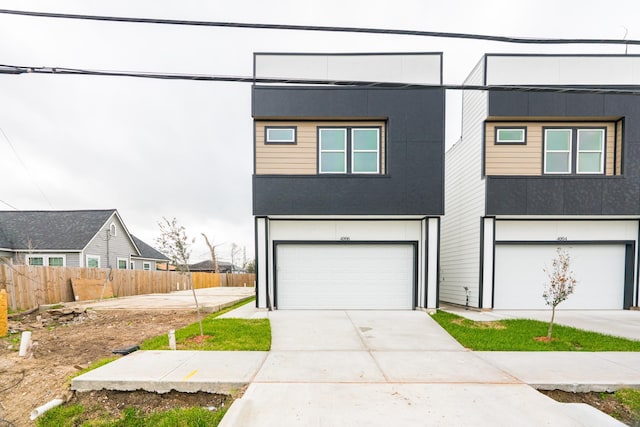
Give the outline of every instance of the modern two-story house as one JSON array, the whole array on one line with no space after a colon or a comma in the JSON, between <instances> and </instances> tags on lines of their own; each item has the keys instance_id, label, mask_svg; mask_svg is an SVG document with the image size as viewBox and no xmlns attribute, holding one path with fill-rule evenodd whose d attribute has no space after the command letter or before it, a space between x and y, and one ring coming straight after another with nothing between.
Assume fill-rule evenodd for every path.
<instances>
[{"instance_id":1,"label":"modern two-story house","mask_svg":"<svg viewBox=\"0 0 640 427\"><path fill-rule=\"evenodd\" d=\"M438 53L414 54L255 54L254 75L258 81L270 78L296 81L297 85L255 84L252 89L252 114L254 121L253 213L255 217L257 284L257 306L272 309L408 309L437 307L438 261L441 216L444 210L444 91L442 87L442 56Z\"/></svg>"},{"instance_id":2,"label":"modern two-story house","mask_svg":"<svg viewBox=\"0 0 640 427\"><path fill-rule=\"evenodd\" d=\"M640 97L627 92L640 89L640 57L629 55L487 55L483 57L466 81L467 85L489 85L489 90L464 90L462 139L446 153L446 214L442 221L440 296L442 301L488 309L546 309L542 293L546 276L543 268L549 268L558 248L567 249L571 257L571 267L578 282L574 293L559 309L627 309L638 305L638 240L640 213Z\"/></svg>"}]
</instances>

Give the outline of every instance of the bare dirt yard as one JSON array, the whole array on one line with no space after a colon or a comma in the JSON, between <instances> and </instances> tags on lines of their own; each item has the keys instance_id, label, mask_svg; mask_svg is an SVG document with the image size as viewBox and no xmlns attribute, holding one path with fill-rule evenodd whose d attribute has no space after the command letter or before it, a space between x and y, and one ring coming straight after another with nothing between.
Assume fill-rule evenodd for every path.
<instances>
[{"instance_id":1,"label":"bare dirt yard","mask_svg":"<svg viewBox=\"0 0 640 427\"><path fill-rule=\"evenodd\" d=\"M33 313L9 320L9 329L15 333L0 339L0 426L30 426L35 423L28 419L31 411L42 404L59 397L83 404L87 408L98 406L116 415L126 407L135 407L147 412L172 408L197 406L215 408L230 404L230 396L205 393L182 393L172 392L161 395L139 391L133 392L120 392L108 391L73 393L69 390L69 377L94 362L104 358L114 356L113 350L141 343L146 339L197 321L197 314L192 311L171 311L77 310L73 314L67 310L52 310L48 312ZM23 330L32 330L32 352L27 358L18 356L20 335Z\"/></svg>"}]
</instances>

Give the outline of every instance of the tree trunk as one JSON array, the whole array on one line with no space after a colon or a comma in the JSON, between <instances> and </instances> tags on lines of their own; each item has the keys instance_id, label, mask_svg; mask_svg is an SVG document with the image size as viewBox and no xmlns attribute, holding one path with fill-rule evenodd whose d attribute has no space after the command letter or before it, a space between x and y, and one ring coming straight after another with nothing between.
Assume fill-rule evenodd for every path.
<instances>
[{"instance_id":1,"label":"tree trunk","mask_svg":"<svg viewBox=\"0 0 640 427\"><path fill-rule=\"evenodd\" d=\"M555 317L555 313L556 305L552 306L552 316L548 329L547 338L550 342L552 335L552 331Z\"/></svg>"}]
</instances>

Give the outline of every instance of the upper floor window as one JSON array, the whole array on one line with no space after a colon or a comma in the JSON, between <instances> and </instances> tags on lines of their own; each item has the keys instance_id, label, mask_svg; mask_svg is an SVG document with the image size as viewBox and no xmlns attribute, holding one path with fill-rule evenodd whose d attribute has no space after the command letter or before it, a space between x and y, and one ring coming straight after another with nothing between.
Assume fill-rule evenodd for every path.
<instances>
[{"instance_id":1,"label":"upper floor window","mask_svg":"<svg viewBox=\"0 0 640 427\"><path fill-rule=\"evenodd\" d=\"M496 134L495 144L526 144L526 127L496 127Z\"/></svg>"},{"instance_id":2,"label":"upper floor window","mask_svg":"<svg viewBox=\"0 0 640 427\"><path fill-rule=\"evenodd\" d=\"M375 128L346 127L344 128L318 128L319 141L318 145L319 155L319 173L328 173L343 174L347 173L358 174L375 174L380 173L380 128Z\"/></svg>"},{"instance_id":3,"label":"upper floor window","mask_svg":"<svg viewBox=\"0 0 640 427\"><path fill-rule=\"evenodd\" d=\"M109 231L111 236L116 236L117 228L115 223L111 223L110 226L110 231Z\"/></svg>"},{"instance_id":4,"label":"upper floor window","mask_svg":"<svg viewBox=\"0 0 640 427\"><path fill-rule=\"evenodd\" d=\"M605 129L599 128L572 128L554 129L546 128L544 132L544 174L602 174L604 170Z\"/></svg>"},{"instance_id":5,"label":"upper floor window","mask_svg":"<svg viewBox=\"0 0 640 427\"><path fill-rule=\"evenodd\" d=\"M296 127L272 127L265 127L265 144L296 144Z\"/></svg>"}]
</instances>

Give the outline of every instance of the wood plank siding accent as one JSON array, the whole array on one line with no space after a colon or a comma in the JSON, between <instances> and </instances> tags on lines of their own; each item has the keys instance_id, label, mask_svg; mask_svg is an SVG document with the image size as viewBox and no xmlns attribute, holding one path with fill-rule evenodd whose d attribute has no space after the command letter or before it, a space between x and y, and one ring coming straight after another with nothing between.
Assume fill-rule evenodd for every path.
<instances>
[{"instance_id":1,"label":"wood plank siding accent","mask_svg":"<svg viewBox=\"0 0 640 427\"><path fill-rule=\"evenodd\" d=\"M381 121L255 121L255 174L260 175L317 175L317 127L381 127L380 138L380 154L381 158L380 169L381 174L385 173L385 163L386 139L385 122ZM292 126L297 128L296 144L265 144L265 127L278 127Z\"/></svg>"},{"instance_id":2,"label":"wood plank siding accent","mask_svg":"<svg viewBox=\"0 0 640 427\"><path fill-rule=\"evenodd\" d=\"M621 166L622 139L621 122L560 122L556 121L524 122L499 122L491 121L485 123L485 175L490 176L541 176L543 163L543 136L545 127L587 128L592 127L606 128L605 175L610 176L621 174ZM526 144L495 144L495 129L501 127L521 127L526 128ZM614 162L617 163L614 169Z\"/></svg>"}]
</instances>

